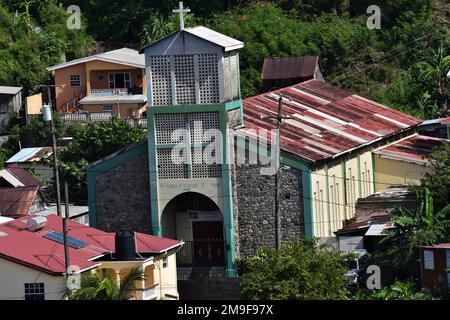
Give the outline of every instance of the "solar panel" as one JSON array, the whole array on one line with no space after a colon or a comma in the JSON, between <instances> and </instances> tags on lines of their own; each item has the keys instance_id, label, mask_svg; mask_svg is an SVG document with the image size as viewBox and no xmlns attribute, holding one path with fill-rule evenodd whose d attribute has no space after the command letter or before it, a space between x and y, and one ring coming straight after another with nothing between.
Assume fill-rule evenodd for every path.
<instances>
[{"instance_id":1,"label":"solar panel","mask_svg":"<svg viewBox=\"0 0 450 320\"><path fill-rule=\"evenodd\" d=\"M64 242L64 237L63 233L55 231L53 231L43 236L44 238L63 244ZM68 246L77 249L84 247L88 245L88 243L69 236L68 235L67 240Z\"/></svg>"}]
</instances>

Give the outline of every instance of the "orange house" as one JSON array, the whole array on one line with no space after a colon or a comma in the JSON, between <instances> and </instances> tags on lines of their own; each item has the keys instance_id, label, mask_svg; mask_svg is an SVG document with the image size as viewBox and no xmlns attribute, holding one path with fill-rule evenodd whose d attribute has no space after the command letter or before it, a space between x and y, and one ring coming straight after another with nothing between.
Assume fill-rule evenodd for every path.
<instances>
[{"instance_id":1,"label":"orange house","mask_svg":"<svg viewBox=\"0 0 450 320\"><path fill-rule=\"evenodd\" d=\"M146 83L144 55L135 50L127 48L115 50L78 59L47 68L52 72L56 86L64 86L55 88L56 100L56 108L58 113L93 112L100 112L111 113L123 118L140 118L146 109Z\"/></svg>"}]
</instances>

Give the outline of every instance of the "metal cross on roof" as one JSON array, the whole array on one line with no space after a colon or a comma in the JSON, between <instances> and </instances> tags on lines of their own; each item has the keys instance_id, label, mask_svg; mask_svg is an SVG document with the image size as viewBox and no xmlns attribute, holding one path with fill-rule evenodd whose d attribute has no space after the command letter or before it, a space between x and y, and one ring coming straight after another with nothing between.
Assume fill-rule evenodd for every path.
<instances>
[{"instance_id":1,"label":"metal cross on roof","mask_svg":"<svg viewBox=\"0 0 450 320\"><path fill-rule=\"evenodd\" d=\"M183 30L184 28L184 13L188 13L192 10L188 9L184 9L183 2L184 1L180 1L179 4L179 9L175 9L171 11L173 12L176 13L179 13L180 17L180 30Z\"/></svg>"}]
</instances>

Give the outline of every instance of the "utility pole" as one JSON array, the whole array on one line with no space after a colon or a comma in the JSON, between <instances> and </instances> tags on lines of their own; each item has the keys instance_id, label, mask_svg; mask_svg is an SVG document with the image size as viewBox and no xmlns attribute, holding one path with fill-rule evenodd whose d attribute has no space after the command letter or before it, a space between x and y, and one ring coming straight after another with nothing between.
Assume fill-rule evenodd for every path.
<instances>
[{"instance_id":1,"label":"utility pole","mask_svg":"<svg viewBox=\"0 0 450 320\"><path fill-rule=\"evenodd\" d=\"M283 96L281 94L278 99L278 109L277 116L272 116L267 118L272 118L276 119L277 136L276 137L277 141L278 163L277 169L275 177L275 214L276 236L276 249L280 251L281 245L281 237L282 233L281 226L281 173L281 132L283 120L287 119L291 119L291 117L287 117L282 115Z\"/></svg>"},{"instance_id":2,"label":"utility pole","mask_svg":"<svg viewBox=\"0 0 450 320\"><path fill-rule=\"evenodd\" d=\"M48 97L48 106L43 105L42 112L44 121L49 121L51 126L52 143L53 161L53 168L55 180L55 188L57 204L57 214L60 218L62 216L61 211L61 203L60 186L58 165L56 135L55 128L52 113L53 108L52 107L52 101L51 96L50 87L60 87L62 86L46 85L38 85L34 87L42 88L46 88Z\"/></svg>"},{"instance_id":3,"label":"utility pole","mask_svg":"<svg viewBox=\"0 0 450 320\"><path fill-rule=\"evenodd\" d=\"M70 217L69 210L69 201L68 190L68 186L67 182L64 183L65 203L65 215L62 220L63 224L63 236L64 248L65 260L66 272L66 276L68 276L69 272L70 261L68 243L68 236L67 221Z\"/></svg>"}]
</instances>

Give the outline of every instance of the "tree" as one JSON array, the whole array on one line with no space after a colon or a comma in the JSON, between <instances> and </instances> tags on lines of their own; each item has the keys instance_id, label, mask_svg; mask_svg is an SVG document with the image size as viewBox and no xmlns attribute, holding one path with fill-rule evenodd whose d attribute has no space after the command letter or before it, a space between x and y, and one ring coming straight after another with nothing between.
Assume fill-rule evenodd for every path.
<instances>
[{"instance_id":1,"label":"tree","mask_svg":"<svg viewBox=\"0 0 450 320\"><path fill-rule=\"evenodd\" d=\"M444 142L440 147L436 149L427 156L430 167L430 171L426 173L421 182L421 186L428 188L434 200L434 205L436 210L440 210L450 203L450 142Z\"/></svg>"},{"instance_id":2,"label":"tree","mask_svg":"<svg viewBox=\"0 0 450 320\"><path fill-rule=\"evenodd\" d=\"M423 245L432 245L444 241L449 240L450 230L450 204L440 210L435 210L433 204L433 199L429 190L426 187L416 190L419 201L417 206L414 210L410 210L403 208L399 208L392 214L391 219L396 225L381 242L382 248L370 258L369 264L377 264L384 270L383 274L385 283L390 283L396 279L407 279L411 277L418 279L419 275L418 272L419 248Z\"/></svg>"},{"instance_id":3,"label":"tree","mask_svg":"<svg viewBox=\"0 0 450 320\"><path fill-rule=\"evenodd\" d=\"M289 299L299 300L304 299L343 299L346 293L344 276L346 269L344 259L337 250L318 245L310 240L305 239L283 245L280 251L269 248L261 249L253 256L244 260L243 263L245 272L241 281L241 291L245 298L252 299L284 300Z\"/></svg>"},{"instance_id":4,"label":"tree","mask_svg":"<svg viewBox=\"0 0 450 320\"><path fill-rule=\"evenodd\" d=\"M140 128L134 128L124 120L119 118L112 118L106 122L90 123L86 126L80 126L73 129L71 134L73 139L59 155L60 163L59 167L60 169L61 180L68 183L71 194L71 200L77 202L87 202L87 187L86 174L84 167L129 145L137 143L146 137L145 131Z\"/></svg>"},{"instance_id":5,"label":"tree","mask_svg":"<svg viewBox=\"0 0 450 320\"><path fill-rule=\"evenodd\" d=\"M138 268L132 268L121 281L119 285L112 279L103 273L90 274L90 275L81 277L80 289L68 290L64 295L70 300L127 300L132 299L136 291L135 287L136 281L142 281L145 277L143 272Z\"/></svg>"},{"instance_id":6,"label":"tree","mask_svg":"<svg viewBox=\"0 0 450 320\"><path fill-rule=\"evenodd\" d=\"M440 106L437 112L433 110L425 110L425 116L432 117L445 116L449 113L448 106L448 96L450 93L450 83L446 76L450 68L450 55L446 56L442 44L438 49L423 59L420 63L421 70L420 74L421 78L427 89L430 96L435 102L435 104Z\"/></svg>"}]
</instances>

